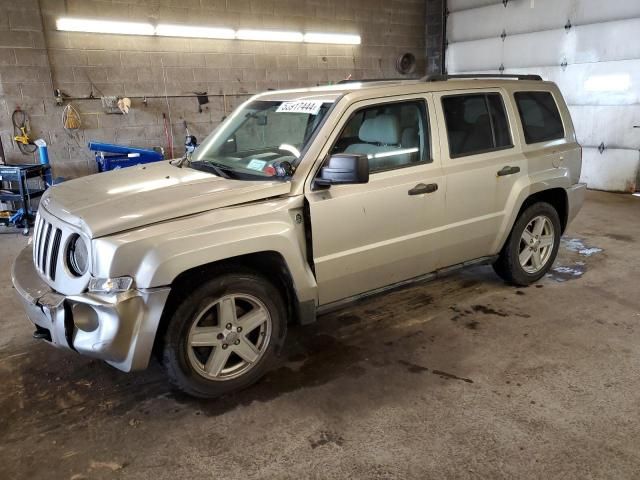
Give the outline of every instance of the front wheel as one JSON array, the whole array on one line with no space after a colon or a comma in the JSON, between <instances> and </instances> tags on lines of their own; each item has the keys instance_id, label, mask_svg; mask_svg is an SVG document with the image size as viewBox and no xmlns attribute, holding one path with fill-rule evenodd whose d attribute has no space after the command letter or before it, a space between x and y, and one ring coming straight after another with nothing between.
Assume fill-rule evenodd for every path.
<instances>
[{"instance_id":1,"label":"front wheel","mask_svg":"<svg viewBox=\"0 0 640 480\"><path fill-rule=\"evenodd\" d=\"M528 207L518 218L502 250L498 259L493 266L497 274L507 282L520 286L528 285L535 282L541 278L548 272L556 258L560 242L561 226L558 214L553 206L545 202L539 202Z\"/></svg>"},{"instance_id":2,"label":"front wheel","mask_svg":"<svg viewBox=\"0 0 640 480\"><path fill-rule=\"evenodd\" d=\"M242 389L254 383L268 371L280 350L286 334L286 310L280 293L273 285L260 275L248 271L239 273L227 273L205 283L188 295L177 308L166 331L163 356L165 367L172 383L187 394L203 398L211 398Z\"/></svg>"}]
</instances>

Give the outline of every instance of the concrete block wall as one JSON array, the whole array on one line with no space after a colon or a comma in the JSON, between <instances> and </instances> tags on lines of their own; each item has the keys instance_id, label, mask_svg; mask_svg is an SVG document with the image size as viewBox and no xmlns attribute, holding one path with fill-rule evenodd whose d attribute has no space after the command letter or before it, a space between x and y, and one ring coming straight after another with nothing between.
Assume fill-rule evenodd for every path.
<instances>
[{"instance_id":1,"label":"concrete block wall","mask_svg":"<svg viewBox=\"0 0 640 480\"><path fill-rule=\"evenodd\" d=\"M12 139L11 113L18 106L29 113L34 138L43 137L48 143L56 176L77 177L94 171L94 160L86 145L91 139L143 146L161 146L166 149L163 114L171 120L176 155L183 153L184 120L193 134L202 139L238 104L250 94L266 90L323 84L347 78L398 77L395 67L396 58L402 53L412 52L418 60L415 76L424 74L424 34L425 0L33 0L0 0L0 40L0 133L9 162L33 162L33 157L21 155ZM363 45L353 46L127 36L60 32L55 29L55 20L62 16L196 25L361 34ZM163 98L134 98L130 115L106 114L99 99L71 101L81 114L82 128L71 133L62 127L62 108L55 105L53 94L54 87L73 97L103 96L158 97ZM200 112L195 98L171 98L203 91L213 95Z\"/></svg>"}]
</instances>

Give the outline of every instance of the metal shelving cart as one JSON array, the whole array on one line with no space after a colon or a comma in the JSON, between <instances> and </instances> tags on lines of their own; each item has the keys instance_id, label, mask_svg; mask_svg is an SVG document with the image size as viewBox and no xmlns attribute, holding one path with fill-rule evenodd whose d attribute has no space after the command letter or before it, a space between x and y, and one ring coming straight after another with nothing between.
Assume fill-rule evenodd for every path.
<instances>
[{"instance_id":1,"label":"metal shelving cart","mask_svg":"<svg viewBox=\"0 0 640 480\"><path fill-rule=\"evenodd\" d=\"M15 164L13 165L0 165L0 202L13 204L13 208L0 217L0 224L7 226L13 226L22 230L23 235L28 235L36 213L31 208L31 200L41 197L47 187L45 179L50 167L42 164ZM37 182L38 186L34 187Z\"/></svg>"}]
</instances>

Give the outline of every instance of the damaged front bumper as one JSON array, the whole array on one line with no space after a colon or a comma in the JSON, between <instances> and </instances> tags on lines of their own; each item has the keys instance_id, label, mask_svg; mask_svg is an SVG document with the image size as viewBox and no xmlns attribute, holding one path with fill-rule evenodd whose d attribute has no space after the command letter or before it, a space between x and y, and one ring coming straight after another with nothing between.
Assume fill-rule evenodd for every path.
<instances>
[{"instance_id":1,"label":"damaged front bumper","mask_svg":"<svg viewBox=\"0 0 640 480\"><path fill-rule=\"evenodd\" d=\"M123 371L142 370L148 365L160 319L170 288L146 289L135 289L115 294L97 294L85 293L66 297L54 291L40 278L33 264L32 250L30 246L23 250L15 260L12 271L13 284L21 299L29 319L36 327L37 337L43 338L59 348L76 351L81 354L102 360Z\"/></svg>"}]
</instances>

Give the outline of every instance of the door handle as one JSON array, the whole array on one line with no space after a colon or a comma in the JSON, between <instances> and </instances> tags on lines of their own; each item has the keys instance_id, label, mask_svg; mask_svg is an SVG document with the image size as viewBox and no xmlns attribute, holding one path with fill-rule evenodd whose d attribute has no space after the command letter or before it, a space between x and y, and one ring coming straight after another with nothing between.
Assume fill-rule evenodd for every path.
<instances>
[{"instance_id":1,"label":"door handle","mask_svg":"<svg viewBox=\"0 0 640 480\"><path fill-rule=\"evenodd\" d=\"M434 183L428 184L420 183L408 191L408 195L414 195L427 194L432 193L438 190L438 185Z\"/></svg>"},{"instance_id":2,"label":"door handle","mask_svg":"<svg viewBox=\"0 0 640 480\"><path fill-rule=\"evenodd\" d=\"M497 172L497 176L505 176L515 174L520 172L520 167L515 166L506 166Z\"/></svg>"}]
</instances>

